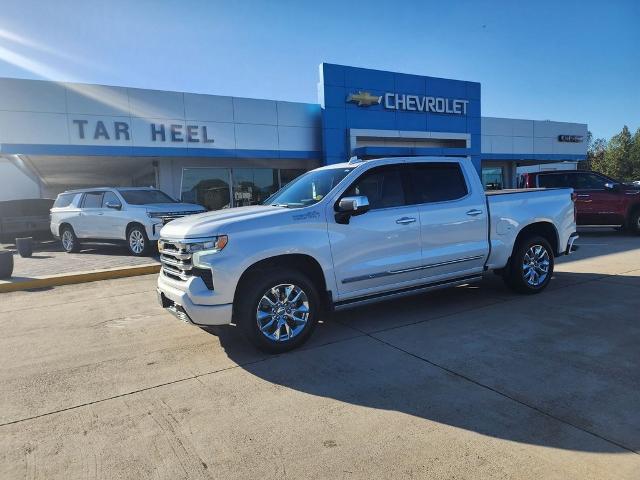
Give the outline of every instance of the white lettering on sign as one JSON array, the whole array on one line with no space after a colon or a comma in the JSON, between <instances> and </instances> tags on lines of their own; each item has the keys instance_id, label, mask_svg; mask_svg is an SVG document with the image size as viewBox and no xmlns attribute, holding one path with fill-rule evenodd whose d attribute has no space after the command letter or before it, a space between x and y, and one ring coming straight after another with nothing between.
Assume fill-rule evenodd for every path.
<instances>
[{"instance_id":1,"label":"white lettering on sign","mask_svg":"<svg viewBox=\"0 0 640 480\"><path fill-rule=\"evenodd\" d=\"M460 115L467 115L467 110L468 100L428 96L422 96L406 94L389 93L385 93L384 98L384 105L385 109L425 112L442 113Z\"/></svg>"}]
</instances>

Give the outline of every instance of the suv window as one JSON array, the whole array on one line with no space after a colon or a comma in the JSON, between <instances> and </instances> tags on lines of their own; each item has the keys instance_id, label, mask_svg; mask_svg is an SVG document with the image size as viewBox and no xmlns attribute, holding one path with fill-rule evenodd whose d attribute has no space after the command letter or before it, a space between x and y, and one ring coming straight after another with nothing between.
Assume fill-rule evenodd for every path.
<instances>
[{"instance_id":1,"label":"suv window","mask_svg":"<svg viewBox=\"0 0 640 480\"><path fill-rule=\"evenodd\" d=\"M103 192L89 192L85 194L82 205L82 208L101 208L102 202Z\"/></svg>"},{"instance_id":2,"label":"suv window","mask_svg":"<svg viewBox=\"0 0 640 480\"><path fill-rule=\"evenodd\" d=\"M538 186L546 188L565 188L570 187L575 188L576 178L574 173L556 173L552 174L543 174L538 176Z\"/></svg>"},{"instance_id":3,"label":"suv window","mask_svg":"<svg viewBox=\"0 0 640 480\"><path fill-rule=\"evenodd\" d=\"M66 194L60 194L56 199L53 205L53 208L63 208L69 206L72 202L76 195L75 193L70 193Z\"/></svg>"},{"instance_id":4,"label":"suv window","mask_svg":"<svg viewBox=\"0 0 640 480\"><path fill-rule=\"evenodd\" d=\"M107 208L107 203L111 203L120 204L122 203L118 197L117 198L116 194L110 191L105 191L104 194L102 201L102 208Z\"/></svg>"},{"instance_id":5,"label":"suv window","mask_svg":"<svg viewBox=\"0 0 640 480\"><path fill-rule=\"evenodd\" d=\"M417 163L411 165L409 173L409 183L411 188L410 203L415 204L429 203L447 201L459 199L467 195L468 191L467 185L459 164L455 163Z\"/></svg>"},{"instance_id":6,"label":"suv window","mask_svg":"<svg viewBox=\"0 0 640 480\"><path fill-rule=\"evenodd\" d=\"M578 173L576 176L576 184L574 188L579 189L604 189L604 185L609 181L605 178L593 173Z\"/></svg>"},{"instance_id":7,"label":"suv window","mask_svg":"<svg viewBox=\"0 0 640 480\"><path fill-rule=\"evenodd\" d=\"M392 166L384 166L374 168L366 172L350 186L343 196L358 196L363 195L368 197L370 208L375 209L387 208L401 206L406 204L401 172L399 166L396 165Z\"/></svg>"}]
</instances>

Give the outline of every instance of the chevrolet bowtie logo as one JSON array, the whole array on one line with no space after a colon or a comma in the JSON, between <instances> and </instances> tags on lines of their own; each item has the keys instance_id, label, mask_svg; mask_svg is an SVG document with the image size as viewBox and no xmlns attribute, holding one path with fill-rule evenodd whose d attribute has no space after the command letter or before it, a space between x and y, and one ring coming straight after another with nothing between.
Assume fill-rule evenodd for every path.
<instances>
[{"instance_id":1,"label":"chevrolet bowtie logo","mask_svg":"<svg viewBox=\"0 0 640 480\"><path fill-rule=\"evenodd\" d=\"M382 97L380 96L372 95L368 92L359 91L357 94L349 94L347 98L347 102L351 102L356 103L360 106L370 106L376 104L380 104Z\"/></svg>"}]
</instances>

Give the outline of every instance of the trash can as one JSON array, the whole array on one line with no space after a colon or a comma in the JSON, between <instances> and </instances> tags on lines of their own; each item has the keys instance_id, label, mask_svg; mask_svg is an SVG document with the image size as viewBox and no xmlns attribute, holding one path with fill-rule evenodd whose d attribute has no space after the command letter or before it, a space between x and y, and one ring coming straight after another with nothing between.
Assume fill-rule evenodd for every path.
<instances>
[{"instance_id":1,"label":"trash can","mask_svg":"<svg viewBox=\"0 0 640 480\"><path fill-rule=\"evenodd\" d=\"M13 252L6 250L0 250L0 279L6 279L11 278L13 271L14 264L13 259Z\"/></svg>"},{"instance_id":2,"label":"trash can","mask_svg":"<svg viewBox=\"0 0 640 480\"><path fill-rule=\"evenodd\" d=\"M16 248L21 257L27 258L32 256L33 250L33 242L32 237L25 237L23 238L16 238Z\"/></svg>"}]
</instances>

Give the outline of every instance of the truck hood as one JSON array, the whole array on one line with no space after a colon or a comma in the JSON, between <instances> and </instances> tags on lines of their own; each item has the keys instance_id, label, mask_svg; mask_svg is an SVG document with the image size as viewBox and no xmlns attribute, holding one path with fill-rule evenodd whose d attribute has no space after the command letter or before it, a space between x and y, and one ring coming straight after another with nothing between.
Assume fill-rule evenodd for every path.
<instances>
[{"instance_id":1,"label":"truck hood","mask_svg":"<svg viewBox=\"0 0 640 480\"><path fill-rule=\"evenodd\" d=\"M146 209L149 213L158 212L203 212L204 208L199 205L187 203L161 203L157 204L149 204L139 206Z\"/></svg>"},{"instance_id":2,"label":"truck hood","mask_svg":"<svg viewBox=\"0 0 640 480\"><path fill-rule=\"evenodd\" d=\"M164 238L178 239L212 237L221 234L227 234L230 225L239 222L254 220L282 213L291 212L291 209L282 207L259 205L253 206L239 207L209 212L185 217L174 220L165 225L160 232L160 236Z\"/></svg>"}]
</instances>

